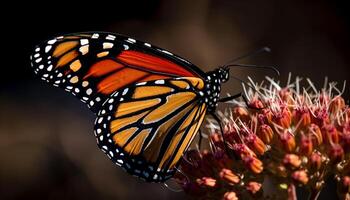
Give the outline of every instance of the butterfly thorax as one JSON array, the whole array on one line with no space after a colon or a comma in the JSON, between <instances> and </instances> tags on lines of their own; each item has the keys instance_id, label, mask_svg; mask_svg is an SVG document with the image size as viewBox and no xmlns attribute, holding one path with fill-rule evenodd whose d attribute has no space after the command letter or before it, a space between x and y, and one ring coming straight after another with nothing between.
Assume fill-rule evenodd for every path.
<instances>
[{"instance_id":1,"label":"butterfly thorax","mask_svg":"<svg viewBox=\"0 0 350 200\"><path fill-rule=\"evenodd\" d=\"M205 81L205 87L204 91L199 95L203 96L203 99L204 103L206 103L208 107L208 111L215 111L216 107L217 107L220 95L221 87L221 83L226 82L229 78L229 73L228 69L224 68L218 68L218 69L206 73L207 75Z\"/></svg>"}]
</instances>

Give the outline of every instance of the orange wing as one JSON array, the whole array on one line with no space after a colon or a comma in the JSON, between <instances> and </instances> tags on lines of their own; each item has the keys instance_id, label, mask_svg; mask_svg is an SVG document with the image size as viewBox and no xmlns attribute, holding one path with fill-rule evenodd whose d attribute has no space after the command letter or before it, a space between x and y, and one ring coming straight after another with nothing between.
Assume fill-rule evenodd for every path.
<instances>
[{"instance_id":1,"label":"orange wing","mask_svg":"<svg viewBox=\"0 0 350 200\"><path fill-rule=\"evenodd\" d=\"M204 84L200 78L179 78L144 82L130 86L121 91L114 94L106 102L99 113L95 123L95 132L99 146L108 156L111 160L128 171L128 173L152 182L157 182L164 181L172 176L179 161L198 131L206 113L206 104L200 101L201 99L195 91L203 90Z\"/></svg>"},{"instance_id":2,"label":"orange wing","mask_svg":"<svg viewBox=\"0 0 350 200\"><path fill-rule=\"evenodd\" d=\"M98 111L104 101L114 92L122 89L129 85L141 82L179 77L202 77L204 73L189 62L167 51L143 42L119 35L115 35L108 33L82 33L63 36L54 38L36 47L31 58L34 71L44 80L71 93L87 104L94 112Z\"/></svg>"}]
</instances>

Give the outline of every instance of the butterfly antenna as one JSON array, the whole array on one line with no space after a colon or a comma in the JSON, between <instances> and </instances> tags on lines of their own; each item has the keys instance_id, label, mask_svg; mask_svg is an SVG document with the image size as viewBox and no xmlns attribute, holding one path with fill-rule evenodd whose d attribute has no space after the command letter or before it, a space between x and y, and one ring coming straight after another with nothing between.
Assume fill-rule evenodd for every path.
<instances>
[{"instance_id":1,"label":"butterfly antenna","mask_svg":"<svg viewBox=\"0 0 350 200\"><path fill-rule=\"evenodd\" d=\"M232 60L231 60L224 65L222 66L225 67L238 61L242 59L246 59L245 58L254 56L264 52L271 52L271 49L268 47L263 47L259 49L248 53L238 57Z\"/></svg>"},{"instance_id":2,"label":"butterfly antenna","mask_svg":"<svg viewBox=\"0 0 350 200\"><path fill-rule=\"evenodd\" d=\"M230 65L225 65L225 67L239 67L254 68L266 69L274 71L279 77L280 73L274 66L261 66L257 65L241 64L228 64Z\"/></svg>"}]
</instances>

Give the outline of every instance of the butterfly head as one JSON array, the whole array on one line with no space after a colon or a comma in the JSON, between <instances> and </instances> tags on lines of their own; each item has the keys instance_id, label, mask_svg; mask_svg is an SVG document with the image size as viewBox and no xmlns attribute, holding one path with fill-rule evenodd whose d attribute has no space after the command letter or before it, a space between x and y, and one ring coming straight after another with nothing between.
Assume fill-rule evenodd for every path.
<instances>
[{"instance_id":1,"label":"butterfly head","mask_svg":"<svg viewBox=\"0 0 350 200\"><path fill-rule=\"evenodd\" d=\"M225 67L221 67L217 69L217 73L221 83L226 82L229 80L229 68Z\"/></svg>"}]
</instances>

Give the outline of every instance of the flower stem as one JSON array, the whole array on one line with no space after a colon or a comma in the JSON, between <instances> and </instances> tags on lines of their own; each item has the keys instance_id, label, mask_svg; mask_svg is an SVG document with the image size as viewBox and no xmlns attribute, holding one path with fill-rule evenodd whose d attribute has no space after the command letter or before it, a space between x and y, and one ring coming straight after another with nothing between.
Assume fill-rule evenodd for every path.
<instances>
[{"instance_id":1,"label":"flower stem","mask_svg":"<svg viewBox=\"0 0 350 200\"><path fill-rule=\"evenodd\" d=\"M296 190L295 185L291 183L288 188L288 200L297 200Z\"/></svg>"},{"instance_id":2,"label":"flower stem","mask_svg":"<svg viewBox=\"0 0 350 200\"><path fill-rule=\"evenodd\" d=\"M310 195L308 199L311 200L317 200L320 194L321 190L312 189L310 193Z\"/></svg>"}]
</instances>

